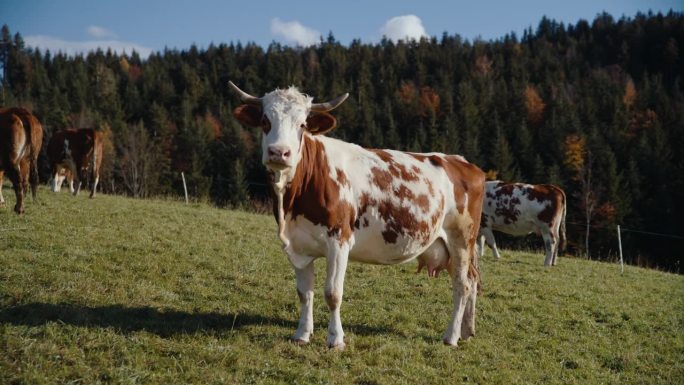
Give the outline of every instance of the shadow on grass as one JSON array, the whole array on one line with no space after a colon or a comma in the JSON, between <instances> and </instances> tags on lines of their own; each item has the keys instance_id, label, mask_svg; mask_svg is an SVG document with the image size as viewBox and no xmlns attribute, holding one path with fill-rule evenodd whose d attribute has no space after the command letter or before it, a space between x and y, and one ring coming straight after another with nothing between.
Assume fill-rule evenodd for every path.
<instances>
[{"instance_id":1,"label":"shadow on grass","mask_svg":"<svg viewBox=\"0 0 684 385\"><path fill-rule=\"evenodd\" d=\"M236 330L251 326L277 326L289 328L293 333L297 326L297 321L245 313L193 313L170 310L160 310L149 307L139 307L131 308L120 305L114 305L93 307L65 304L29 303L0 309L0 324L38 326L51 322L59 322L73 326L113 328L120 332L126 332L146 331L164 337L180 334L189 334L201 332ZM372 335L395 332L387 328L350 324L349 326L356 333L362 335Z\"/></svg>"}]
</instances>

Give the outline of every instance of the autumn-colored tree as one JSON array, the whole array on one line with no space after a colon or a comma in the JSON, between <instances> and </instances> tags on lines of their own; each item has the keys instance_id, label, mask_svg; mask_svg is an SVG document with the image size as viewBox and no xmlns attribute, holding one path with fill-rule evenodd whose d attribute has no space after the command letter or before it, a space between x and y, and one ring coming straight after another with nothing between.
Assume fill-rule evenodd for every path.
<instances>
[{"instance_id":1,"label":"autumn-colored tree","mask_svg":"<svg viewBox=\"0 0 684 385\"><path fill-rule=\"evenodd\" d=\"M493 62L490 58L485 55L482 55L476 58L475 65L475 70L477 74L484 77L488 76L492 72L492 68Z\"/></svg>"},{"instance_id":2,"label":"autumn-colored tree","mask_svg":"<svg viewBox=\"0 0 684 385\"><path fill-rule=\"evenodd\" d=\"M591 152L587 150L586 139L577 135L570 135L565 138L565 155L564 162L567 168L571 171L573 180L579 183L580 188L573 194L579 201L579 205L583 212L585 221L585 253L587 258L590 258L589 243L591 224L597 202L592 177L592 172L593 160Z\"/></svg>"},{"instance_id":3,"label":"autumn-colored tree","mask_svg":"<svg viewBox=\"0 0 684 385\"><path fill-rule=\"evenodd\" d=\"M539 94L537 90L531 85L527 85L524 91L524 100L527 113L527 119L530 124L534 126L540 125L543 121L544 115L544 111L546 106Z\"/></svg>"},{"instance_id":4,"label":"autumn-colored tree","mask_svg":"<svg viewBox=\"0 0 684 385\"><path fill-rule=\"evenodd\" d=\"M493 169L491 169L485 172L485 179L489 181L497 180L498 178L498 171Z\"/></svg>"},{"instance_id":5,"label":"autumn-colored tree","mask_svg":"<svg viewBox=\"0 0 684 385\"><path fill-rule=\"evenodd\" d=\"M432 89L427 86L423 86L420 91L420 115L426 118L437 115L439 111L440 99L439 95Z\"/></svg>"},{"instance_id":6,"label":"autumn-colored tree","mask_svg":"<svg viewBox=\"0 0 684 385\"><path fill-rule=\"evenodd\" d=\"M624 93L622 99L623 103L627 109L631 109L634 104L637 95L635 86L633 80L629 77L625 85Z\"/></svg>"}]
</instances>

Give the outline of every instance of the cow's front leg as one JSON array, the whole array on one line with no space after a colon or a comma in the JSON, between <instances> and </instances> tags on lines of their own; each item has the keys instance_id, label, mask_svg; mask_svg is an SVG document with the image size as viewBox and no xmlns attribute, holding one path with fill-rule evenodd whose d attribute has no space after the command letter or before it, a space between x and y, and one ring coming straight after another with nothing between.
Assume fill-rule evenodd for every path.
<instances>
[{"instance_id":1,"label":"cow's front leg","mask_svg":"<svg viewBox=\"0 0 684 385\"><path fill-rule=\"evenodd\" d=\"M297 292L300 302L300 319L298 328L293 337L293 341L298 344L304 344L308 343L313 332L313 313L314 283L315 275L313 262L310 262L306 267L299 269L295 267L295 271L297 283Z\"/></svg>"},{"instance_id":2,"label":"cow's front leg","mask_svg":"<svg viewBox=\"0 0 684 385\"><path fill-rule=\"evenodd\" d=\"M469 277L469 268L471 257L471 250L461 234L454 234L448 249L451 257L449 261L451 265L449 270L452 278L453 294L453 304L454 306L449 324L443 338L443 342L447 345L456 346L460 337L464 339L474 335L475 313L475 305L476 293L471 292L477 289L476 282L473 277ZM465 312L469 313L464 317ZM474 241L471 247L474 247Z\"/></svg>"},{"instance_id":3,"label":"cow's front leg","mask_svg":"<svg viewBox=\"0 0 684 385\"><path fill-rule=\"evenodd\" d=\"M335 239L335 244L331 246L327 258L326 284L325 287L325 299L330 311L330 317L328 329L327 343L328 347L338 349L344 349L345 345L340 313L340 309L343 296L343 289L349 251L349 244L345 244L339 245Z\"/></svg>"}]
</instances>

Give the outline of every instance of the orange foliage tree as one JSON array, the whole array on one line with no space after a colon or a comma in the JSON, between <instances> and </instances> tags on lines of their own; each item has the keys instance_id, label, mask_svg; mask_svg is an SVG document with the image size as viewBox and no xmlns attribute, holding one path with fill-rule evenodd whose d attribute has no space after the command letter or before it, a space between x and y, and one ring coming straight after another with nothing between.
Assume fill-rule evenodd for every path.
<instances>
[{"instance_id":1,"label":"orange foliage tree","mask_svg":"<svg viewBox=\"0 0 684 385\"><path fill-rule=\"evenodd\" d=\"M531 85L527 85L524 91L524 98L527 115L528 122L535 126L541 125L544 115L544 111L546 106L539 94L537 90Z\"/></svg>"}]
</instances>

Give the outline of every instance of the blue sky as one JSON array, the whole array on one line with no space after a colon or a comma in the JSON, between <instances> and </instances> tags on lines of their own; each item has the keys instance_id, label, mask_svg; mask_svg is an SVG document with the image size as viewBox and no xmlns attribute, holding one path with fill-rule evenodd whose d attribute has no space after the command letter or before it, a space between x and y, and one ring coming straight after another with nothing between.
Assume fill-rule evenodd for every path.
<instances>
[{"instance_id":1,"label":"blue sky","mask_svg":"<svg viewBox=\"0 0 684 385\"><path fill-rule=\"evenodd\" d=\"M196 0L118 0L114 1L82 0L0 0L0 24L8 24L12 33L20 32L28 45L54 51L81 52L97 46L129 51L134 48L144 56L151 52L170 48L187 49L192 43L204 48L211 43L252 42L265 46L274 41L289 45L311 45L331 31L339 42L347 45L353 38L368 43L378 42L383 34L395 39L406 37L441 36L444 31L467 38L496 39L512 31L520 34L529 26L535 28L543 15L570 24L582 19L591 20L603 10L617 18L651 10L666 12L670 9L684 12L684 0L653 0L649 1L619 0L589 0L559 1L549 0L449 1L415 0L372 1L368 0L308 1L243 0L238 1Z\"/></svg>"}]
</instances>

